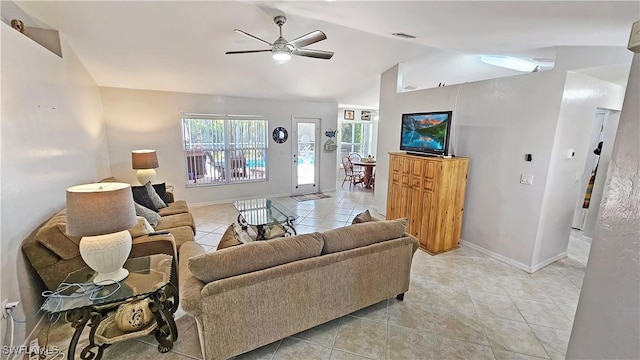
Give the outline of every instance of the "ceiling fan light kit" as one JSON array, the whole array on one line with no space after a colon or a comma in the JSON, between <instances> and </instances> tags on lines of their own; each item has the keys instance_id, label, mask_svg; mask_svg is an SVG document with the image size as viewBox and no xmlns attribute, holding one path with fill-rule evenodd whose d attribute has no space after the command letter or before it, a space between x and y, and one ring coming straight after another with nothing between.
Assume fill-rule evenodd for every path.
<instances>
[{"instance_id":1,"label":"ceiling fan light kit","mask_svg":"<svg viewBox=\"0 0 640 360\"><path fill-rule=\"evenodd\" d=\"M274 50L273 51L272 58L277 61L284 62L282 61L287 61L291 59L291 53L286 50L282 49L276 49Z\"/></svg>"},{"instance_id":2,"label":"ceiling fan light kit","mask_svg":"<svg viewBox=\"0 0 640 360\"><path fill-rule=\"evenodd\" d=\"M279 28L279 37L272 43L257 37L241 30L235 29L236 32L271 46L271 49L250 50L238 51L229 51L225 54L239 54L263 52L272 52L272 58L279 64L290 60L291 55L301 56L322 59L331 59L335 53L328 51L309 49L303 47L327 39L326 35L321 30L316 30L290 41L283 38L282 33L282 27L286 21L286 17L282 16L275 16L274 21Z\"/></svg>"}]
</instances>

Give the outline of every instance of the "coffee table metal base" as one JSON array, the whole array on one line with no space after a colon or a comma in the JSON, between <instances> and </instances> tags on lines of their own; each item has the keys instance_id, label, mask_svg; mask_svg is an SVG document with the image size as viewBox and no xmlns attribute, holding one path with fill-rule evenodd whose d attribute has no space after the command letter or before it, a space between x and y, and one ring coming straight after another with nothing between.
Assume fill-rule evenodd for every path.
<instances>
[{"instance_id":1,"label":"coffee table metal base","mask_svg":"<svg viewBox=\"0 0 640 360\"><path fill-rule=\"evenodd\" d=\"M85 307L68 311L65 315L66 319L75 330L68 349L68 359L74 359L78 341L85 327L88 325L90 329L89 338L89 344L81 350L80 357L87 360L100 360L105 349L112 344L106 343L98 343L96 340L96 331L104 320L108 318L108 313L114 309L113 305L105 308ZM177 292L173 284L168 284L163 289L151 294L149 307L153 314L157 324L154 335L159 344L158 347L159 352L165 353L171 350L178 337L177 327L173 315L177 309L179 301Z\"/></svg>"},{"instance_id":2,"label":"coffee table metal base","mask_svg":"<svg viewBox=\"0 0 640 360\"><path fill-rule=\"evenodd\" d=\"M297 235L297 231L295 229L295 217L289 216L285 223L281 224L271 225L256 225L256 240L267 240L267 228L271 228L274 226L278 226L282 228L284 232L285 237ZM245 232L248 229L249 225L243 216L240 213L237 218L237 222Z\"/></svg>"}]
</instances>

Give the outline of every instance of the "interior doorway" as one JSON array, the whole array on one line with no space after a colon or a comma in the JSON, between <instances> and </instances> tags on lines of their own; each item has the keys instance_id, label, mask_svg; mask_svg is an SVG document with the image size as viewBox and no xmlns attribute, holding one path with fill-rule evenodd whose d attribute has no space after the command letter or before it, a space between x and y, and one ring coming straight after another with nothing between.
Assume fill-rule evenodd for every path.
<instances>
[{"instance_id":1,"label":"interior doorway","mask_svg":"<svg viewBox=\"0 0 640 360\"><path fill-rule=\"evenodd\" d=\"M581 190L578 195L572 227L579 230L583 231L583 237L588 240L592 238L603 190L616 132L618 124L619 112L611 110L598 108L595 114L591 134L587 151L587 155L580 185Z\"/></svg>"},{"instance_id":2,"label":"interior doorway","mask_svg":"<svg viewBox=\"0 0 640 360\"><path fill-rule=\"evenodd\" d=\"M319 192L319 139L320 119L316 118L310 118L294 117L292 126L293 132L292 150L293 156L293 177L292 182L293 186L292 191L293 194L305 194Z\"/></svg>"}]
</instances>

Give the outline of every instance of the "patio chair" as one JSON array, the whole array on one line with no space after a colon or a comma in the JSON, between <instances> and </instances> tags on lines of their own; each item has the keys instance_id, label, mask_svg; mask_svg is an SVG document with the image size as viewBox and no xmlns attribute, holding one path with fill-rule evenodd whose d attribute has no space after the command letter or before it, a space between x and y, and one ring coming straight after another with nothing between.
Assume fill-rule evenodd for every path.
<instances>
[{"instance_id":1,"label":"patio chair","mask_svg":"<svg viewBox=\"0 0 640 360\"><path fill-rule=\"evenodd\" d=\"M187 158L188 178L196 183L198 179L203 178L207 174L206 167L206 155L201 151L194 151L196 150L187 152Z\"/></svg>"},{"instance_id":2,"label":"patio chair","mask_svg":"<svg viewBox=\"0 0 640 360\"><path fill-rule=\"evenodd\" d=\"M246 178L248 174L247 173L247 166L246 157L242 156L240 157L234 157L230 158L231 176L233 178Z\"/></svg>"}]
</instances>

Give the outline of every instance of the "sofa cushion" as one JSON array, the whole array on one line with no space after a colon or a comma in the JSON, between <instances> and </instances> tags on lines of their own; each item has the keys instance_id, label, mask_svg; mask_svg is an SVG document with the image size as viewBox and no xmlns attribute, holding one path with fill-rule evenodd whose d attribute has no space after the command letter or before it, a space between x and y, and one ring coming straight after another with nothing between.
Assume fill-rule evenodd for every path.
<instances>
[{"instance_id":1,"label":"sofa cushion","mask_svg":"<svg viewBox=\"0 0 640 360\"><path fill-rule=\"evenodd\" d=\"M364 212L360 213L353 218L352 224L361 223L372 221L372 218L368 209Z\"/></svg>"},{"instance_id":2,"label":"sofa cushion","mask_svg":"<svg viewBox=\"0 0 640 360\"><path fill-rule=\"evenodd\" d=\"M237 233L235 232L235 228L233 224L231 224L222 236L216 250L220 250L226 248L236 246L242 244Z\"/></svg>"},{"instance_id":3,"label":"sofa cushion","mask_svg":"<svg viewBox=\"0 0 640 360\"><path fill-rule=\"evenodd\" d=\"M406 231L409 219L403 218L401 219L382 221L374 221L356 224L323 232L324 245L322 250L322 254L332 253L369 245L383 241L402 237Z\"/></svg>"},{"instance_id":4,"label":"sofa cushion","mask_svg":"<svg viewBox=\"0 0 640 360\"><path fill-rule=\"evenodd\" d=\"M161 197L156 191L155 187L152 185L150 181L145 184L145 188L148 194L154 205L157 209L159 209L167 207L167 205L163 199Z\"/></svg>"},{"instance_id":5,"label":"sofa cushion","mask_svg":"<svg viewBox=\"0 0 640 360\"><path fill-rule=\"evenodd\" d=\"M161 217L159 214L137 203L134 203L136 215L144 217L149 223L152 227L155 227L158 223Z\"/></svg>"},{"instance_id":6,"label":"sofa cushion","mask_svg":"<svg viewBox=\"0 0 640 360\"><path fill-rule=\"evenodd\" d=\"M179 201L171 202L167 203L168 206L164 208L160 209L158 213L162 216L166 216L171 215L183 213L188 213L189 211L188 205L186 201L182 200L177 200ZM167 195L169 194L168 192Z\"/></svg>"},{"instance_id":7,"label":"sofa cushion","mask_svg":"<svg viewBox=\"0 0 640 360\"><path fill-rule=\"evenodd\" d=\"M154 228L159 231L162 230L170 230L173 228L184 226L190 226L195 234L195 222L191 213L182 213L166 216L161 216L157 224Z\"/></svg>"},{"instance_id":8,"label":"sofa cushion","mask_svg":"<svg viewBox=\"0 0 640 360\"><path fill-rule=\"evenodd\" d=\"M154 204L149 195L145 186L136 186L132 187L132 191L134 200L134 202L155 212L159 212L157 208Z\"/></svg>"},{"instance_id":9,"label":"sofa cushion","mask_svg":"<svg viewBox=\"0 0 640 360\"><path fill-rule=\"evenodd\" d=\"M48 249L60 257L67 260L79 256L79 247L80 237L74 237L66 235L66 210L62 210L50 219L37 231L36 236L37 240Z\"/></svg>"},{"instance_id":10,"label":"sofa cushion","mask_svg":"<svg viewBox=\"0 0 640 360\"><path fill-rule=\"evenodd\" d=\"M208 282L257 271L295 261L317 256L321 254L323 243L322 235L318 233L311 233L265 241L258 241L217 251L194 256L188 260L188 266L193 275L201 281Z\"/></svg>"}]
</instances>

